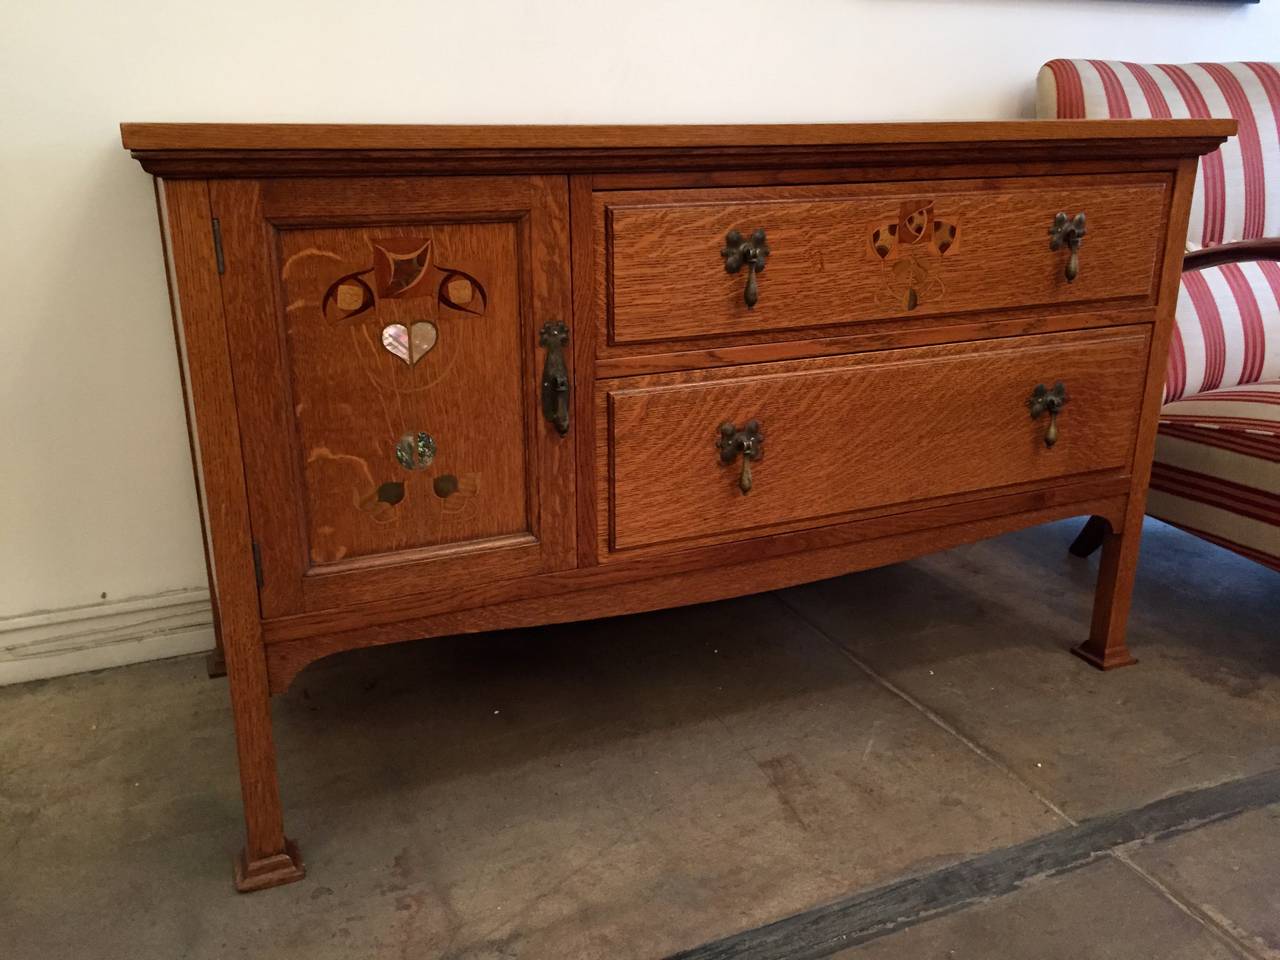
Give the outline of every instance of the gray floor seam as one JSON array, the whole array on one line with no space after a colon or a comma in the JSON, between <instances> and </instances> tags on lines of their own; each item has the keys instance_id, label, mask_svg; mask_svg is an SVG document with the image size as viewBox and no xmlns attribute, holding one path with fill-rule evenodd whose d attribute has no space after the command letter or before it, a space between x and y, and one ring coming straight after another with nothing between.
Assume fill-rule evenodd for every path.
<instances>
[{"instance_id":1,"label":"gray floor seam","mask_svg":"<svg viewBox=\"0 0 1280 960\"><path fill-rule=\"evenodd\" d=\"M1267 956L1257 953L1250 945L1205 912L1189 898L1185 897L1134 861L1125 850L1117 849L1111 852L1112 857L1134 873L1176 908L1198 923L1210 933L1246 960L1271 960Z\"/></svg>"},{"instance_id":2,"label":"gray floor seam","mask_svg":"<svg viewBox=\"0 0 1280 960\"><path fill-rule=\"evenodd\" d=\"M994 850L923 875L911 876L670 956L667 960L815 960L959 910L1008 895L1040 879L1061 875L1116 855L1120 848L1182 835L1280 801L1280 770L1273 771L1168 796L1139 808L1096 818L1005 848ZM1243 945L1232 937L1228 946L1239 953ZM1264 960L1247 951L1250 960Z\"/></svg>"},{"instance_id":3,"label":"gray floor seam","mask_svg":"<svg viewBox=\"0 0 1280 960\"><path fill-rule=\"evenodd\" d=\"M930 722L960 742L974 753L993 766L1028 792L1047 809L1069 826L1075 826L1079 823L1019 774L1011 766L939 714L922 701L908 693L886 678L842 645L823 628L775 591L772 596L784 607L817 633L841 655L884 689L905 702Z\"/></svg>"}]
</instances>

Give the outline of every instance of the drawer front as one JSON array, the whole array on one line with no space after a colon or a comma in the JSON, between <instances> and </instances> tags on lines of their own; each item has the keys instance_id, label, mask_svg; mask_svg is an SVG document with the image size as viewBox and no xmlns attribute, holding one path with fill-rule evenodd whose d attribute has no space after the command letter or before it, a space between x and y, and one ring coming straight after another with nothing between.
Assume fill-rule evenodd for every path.
<instances>
[{"instance_id":1,"label":"drawer front","mask_svg":"<svg viewBox=\"0 0 1280 960\"><path fill-rule=\"evenodd\" d=\"M1020 307L1153 298L1168 205L1168 178L1154 174L1139 176L1032 178L791 188L747 188L599 194L596 199L608 272L605 288L609 343L620 345ZM731 229L748 241L755 230L763 230L769 252L756 278L757 302L748 308L745 295L750 267L728 274L722 252ZM1079 250L1079 272L1073 282L1066 278L1070 250L1050 250L1050 230L1059 212L1071 217L1086 214L1086 233Z\"/></svg>"},{"instance_id":2,"label":"drawer front","mask_svg":"<svg viewBox=\"0 0 1280 960\"><path fill-rule=\"evenodd\" d=\"M599 385L597 402L609 472L601 516L608 516L608 549L617 551L683 541L745 539L792 525L820 525L861 510L963 494L1102 471L1128 471L1136 433L1149 343L1148 327L1136 326L1103 331L1045 335L640 378ZM722 422L742 427L751 419L760 423L763 457L751 464L751 492L740 492L743 457L724 464L716 447ZM1051 417L1031 418L1029 402L1038 383L1051 388L1061 380L1068 398L1056 419L1057 441L1046 446Z\"/></svg>"}]
</instances>

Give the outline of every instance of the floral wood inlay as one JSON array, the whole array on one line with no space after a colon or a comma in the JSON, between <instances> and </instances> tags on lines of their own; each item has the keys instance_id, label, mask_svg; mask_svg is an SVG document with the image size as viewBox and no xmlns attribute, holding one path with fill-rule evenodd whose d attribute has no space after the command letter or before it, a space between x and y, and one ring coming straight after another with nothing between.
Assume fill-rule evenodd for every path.
<instances>
[{"instance_id":1,"label":"floral wood inlay","mask_svg":"<svg viewBox=\"0 0 1280 960\"><path fill-rule=\"evenodd\" d=\"M487 295L480 281L464 271L432 262L433 244L430 239L391 238L370 240L374 265L337 278L327 289L321 301L322 314L330 320L348 320L376 310L382 300L434 299L437 309L428 315L438 320L438 307L476 316L484 315L487 307ZM436 346L441 333L436 321L424 319L410 324L392 322L381 329L381 344L390 353L412 367Z\"/></svg>"},{"instance_id":2,"label":"floral wood inlay","mask_svg":"<svg viewBox=\"0 0 1280 960\"><path fill-rule=\"evenodd\" d=\"M375 284L379 296L383 298L404 298L425 295L423 281L427 276L432 244L430 240L411 240L373 240Z\"/></svg>"},{"instance_id":3,"label":"floral wood inlay","mask_svg":"<svg viewBox=\"0 0 1280 960\"><path fill-rule=\"evenodd\" d=\"M341 277L330 286L322 300L322 310L325 315L333 319L348 319L359 315L373 308L375 304L374 292L364 278L371 270L367 269Z\"/></svg>"},{"instance_id":4,"label":"floral wood inlay","mask_svg":"<svg viewBox=\"0 0 1280 960\"><path fill-rule=\"evenodd\" d=\"M480 487L480 475L476 473L469 473L460 477L450 474L441 475L433 481L433 491L438 498L443 501L442 518L448 520L456 520L473 514L478 503L476 498Z\"/></svg>"},{"instance_id":5,"label":"floral wood inlay","mask_svg":"<svg viewBox=\"0 0 1280 960\"><path fill-rule=\"evenodd\" d=\"M901 309L914 310L924 301L942 299L946 289L934 270L945 255L954 249L958 235L958 226L934 217L934 201L921 199L902 202L897 221L877 225L869 235L872 256L880 261L883 275L880 296Z\"/></svg>"},{"instance_id":6,"label":"floral wood inlay","mask_svg":"<svg viewBox=\"0 0 1280 960\"><path fill-rule=\"evenodd\" d=\"M405 493L405 488L403 482L396 481L383 483L377 488L376 495L376 499L380 502L393 506L399 503L403 500Z\"/></svg>"}]
</instances>

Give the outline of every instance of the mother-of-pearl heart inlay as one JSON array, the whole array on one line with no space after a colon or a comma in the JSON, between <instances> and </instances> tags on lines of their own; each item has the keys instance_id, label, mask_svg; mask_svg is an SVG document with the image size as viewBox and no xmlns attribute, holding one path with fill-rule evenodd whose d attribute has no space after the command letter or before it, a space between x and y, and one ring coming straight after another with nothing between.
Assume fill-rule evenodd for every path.
<instances>
[{"instance_id":1,"label":"mother-of-pearl heart inlay","mask_svg":"<svg viewBox=\"0 0 1280 960\"><path fill-rule=\"evenodd\" d=\"M331 283L321 299L321 313L330 320L350 320L370 312L375 315L382 301L404 301L424 298L434 300L437 314L443 309L466 315L483 316L487 308L487 294L479 279L461 270L433 262L434 246L432 239L397 237L369 240L373 264L340 277ZM396 322L381 327L381 344L387 351L412 367L436 346L440 333L436 322L424 320L408 324Z\"/></svg>"},{"instance_id":2,"label":"mother-of-pearl heart inlay","mask_svg":"<svg viewBox=\"0 0 1280 960\"><path fill-rule=\"evenodd\" d=\"M411 366L415 364L436 345L438 334L436 326L428 320L412 324L408 329L404 324L394 323L383 328L381 339L385 349Z\"/></svg>"}]
</instances>

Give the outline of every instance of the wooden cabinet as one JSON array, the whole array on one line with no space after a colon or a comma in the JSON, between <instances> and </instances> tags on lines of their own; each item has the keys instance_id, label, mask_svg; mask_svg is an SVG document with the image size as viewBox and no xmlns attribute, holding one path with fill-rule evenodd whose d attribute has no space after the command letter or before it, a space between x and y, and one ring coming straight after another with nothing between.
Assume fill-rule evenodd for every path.
<instances>
[{"instance_id":1,"label":"wooden cabinet","mask_svg":"<svg viewBox=\"0 0 1280 960\"><path fill-rule=\"evenodd\" d=\"M235 873L241 891L299 879L299 849L285 836L270 723L270 698L315 658L364 645L619 614L740 595L884 564L1057 518L1091 513L1108 524L1092 621L1077 654L1102 669L1133 663L1123 640L1196 161L1233 131L1231 122L1205 120L747 127L386 127L127 124L123 142L156 178L219 635L229 677L245 805L246 843Z\"/></svg>"}]
</instances>

